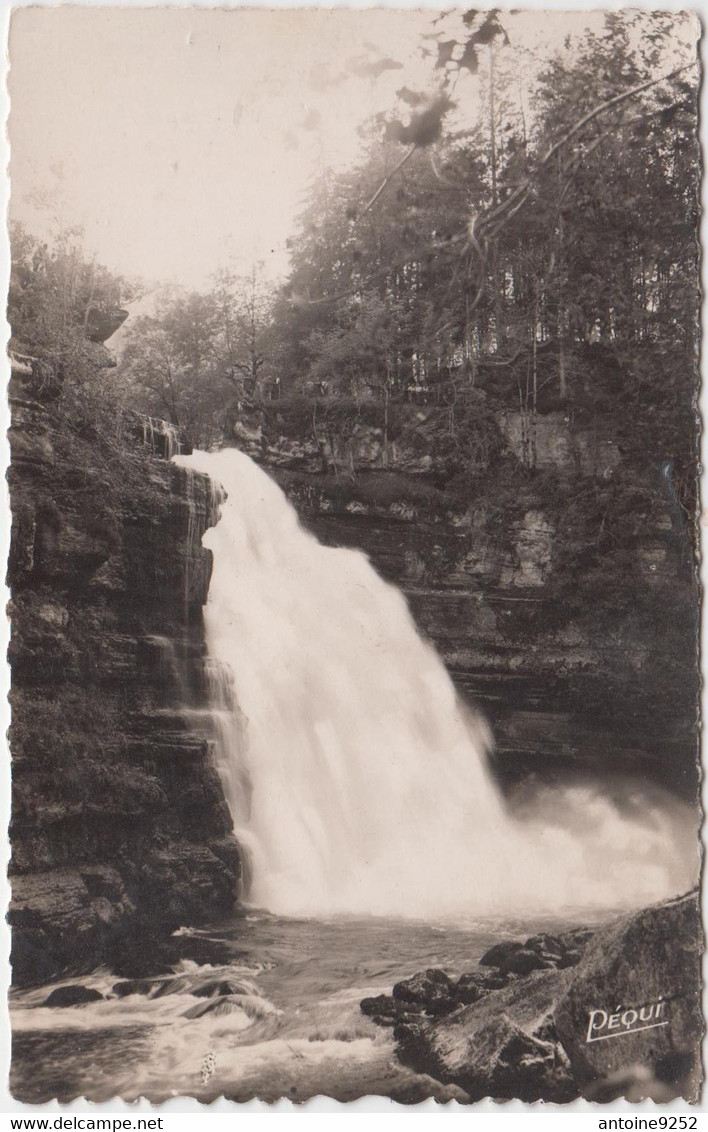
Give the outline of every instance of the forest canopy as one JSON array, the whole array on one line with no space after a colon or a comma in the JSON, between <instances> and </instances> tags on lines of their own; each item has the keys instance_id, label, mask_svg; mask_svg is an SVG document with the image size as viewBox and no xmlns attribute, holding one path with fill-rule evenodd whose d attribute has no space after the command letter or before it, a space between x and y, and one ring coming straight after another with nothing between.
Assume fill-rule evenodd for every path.
<instances>
[{"instance_id":1,"label":"forest canopy","mask_svg":"<svg viewBox=\"0 0 708 1132\"><path fill-rule=\"evenodd\" d=\"M563 407L581 413L632 411L634 445L690 451L697 342L698 218L697 68L695 57L677 50L674 13L628 11L605 14L603 27L566 40L563 50L536 61L508 28L509 13L473 10L435 16L421 44L431 80L425 90L401 84L395 108L362 121L359 164L342 172L319 168L290 243L290 274L283 286L271 286L257 265L246 275L224 270L200 293L165 287L155 292L148 313L130 315L110 384L121 403L171 420L204 446L228 434L239 405L252 398L323 402L327 412L378 413L387 430L397 403L418 398L464 414L464 404L513 407L527 420L527 465L534 468L533 423L536 414ZM79 376L93 364L83 356L90 309L129 304L136 290L84 258L66 235L50 250L19 231L14 234L10 313L14 342ZM399 62L373 55L359 63L373 83Z\"/></svg>"}]
</instances>

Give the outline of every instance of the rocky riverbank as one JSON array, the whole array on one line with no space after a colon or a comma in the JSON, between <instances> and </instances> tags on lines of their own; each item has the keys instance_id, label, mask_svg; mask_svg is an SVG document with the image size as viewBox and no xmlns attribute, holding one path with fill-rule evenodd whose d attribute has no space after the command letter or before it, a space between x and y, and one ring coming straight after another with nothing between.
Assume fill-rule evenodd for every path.
<instances>
[{"instance_id":1,"label":"rocky riverbank","mask_svg":"<svg viewBox=\"0 0 708 1132\"><path fill-rule=\"evenodd\" d=\"M462 1088L471 1102L487 1096L564 1103L581 1096L599 1102L625 1096L634 1101L649 1097L660 1103L679 1097L697 1103L702 1077L700 1047L703 1031L700 970L703 941L697 892L657 905L598 930L582 929L501 942L482 954L476 966L453 980L444 970L428 969L393 986L392 993L362 1000L361 1011L382 1026L392 1026L399 1058L407 1065L442 1082Z\"/></svg>"}]
</instances>

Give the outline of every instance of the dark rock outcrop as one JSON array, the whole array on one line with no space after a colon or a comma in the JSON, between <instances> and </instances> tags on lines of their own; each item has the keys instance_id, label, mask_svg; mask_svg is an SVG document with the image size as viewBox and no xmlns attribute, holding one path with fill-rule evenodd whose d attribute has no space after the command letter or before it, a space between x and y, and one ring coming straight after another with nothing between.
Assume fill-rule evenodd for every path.
<instances>
[{"instance_id":1,"label":"dark rock outcrop","mask_svg":"<svg viewBox=\"0 0 708 1132\"><path fill-rule=\"evenodd\" d=\"M501 989L508 981L507 977L498 969L491 970L476 970L463 974L458 980L454 988L454 999L455 1005L463 1004L468 1005L477 1001L493 990Z\"/></svg>"},{"instance_id":2,"label":"dark rock outcrop","mask_svg":"<svg viewBox=\"0 0 708 1132\"><path fill-rule=\"evenodd\" d=\"M103 343L114 334L130 315L128 311L118 307L92 306L88 310L86 330L87 336L92 342Z\"/></svg>"},{"instance_id":3,"label":"dark rock outcrop","mask_svg":"<svg viewBox=\"0 0 708 1132\"><path fill-rule=\"evenodd\" d=\"M408 1000L383 995L362 1001L362 1011L381 1024L393 1026L399 1057L413 1069L462 1088L472 1101L488 1096L563 1103L581 1095L600 1101L620 1096L666 1101L680 1096L695 1103L701 1081L700 1044L704 1029L700 1003L700 961L704 944L696 892L621 919L601 930L578 929L556 936L541 934L525 942L507 941L492 947L483 957L484 966L461 976L456 983L442 972L425 971L405 981ZM524 954L547 955L548 969L514 972L509 965ZM446 988L443 1010L441 989Z\"/></svg>"},{"instance_id":4,"label":"dark rock outcrop","mask_svg":"<svg viewBox=\"0 0 708 1132\"><path fill-rule=\"evenodd\" d=\"M204 704L204 647L201 613L211 571L211 553L201 547L201 534L214 521L218 502L207 479L158 459L137 439L116 452L93 423L66 419L56 407L28 397L27 381L12 388L12 462L9 474L13 522L9 572L11 621L13 802L11 832L13 978L18 984L42 981L64 970L85 971L104 960L116 961L116 973L135 977L159 971L159 937L183 923L205 921L226 913L235 903L240 863L207 726L189 710Z\"/></svg>"},{"instance_id":5,"label":"dark rock outcrop","mask_svg":"<svg viewBox=\"0 0 708 1132\"><path fill-rule=\"evenodd\" d=\"M439 969L429 969L394 985L392 993L394 999L404 1003L423 1004L428 1011L437 1013L442 1007L444 1009L451 1000L453 988L453 982L445 972Z\"/></svg>"},{"instance_id":6,"label":"dark rock outcrop","mask_svg":"<svg viewBox=\"0 0 708 1132\"><path fill-rule=\"evenodd\" d=\"M159 979L147 979L140 979L126 980L116 983L112 988L112 993L119 998L128 997L134 995L141 995L150 996L163 985L163 981Z\"/></svg>"},{"instance_id":7,"label":"dark rock outcrop","mask_svg":"<svg viewBox=\"0 0 708 1132\"><path fill-rule=\"evenodd\" d=\"M104 996L97 990L80 985L69 985L56 988L49 995L43 1005L53 1007L69 1007L97 1001L102 1001Z\"/></svg>"},{"instance_id":8,"label":"dark rock outcrop","mask_svg":"<svg viewBox=\"0 0 708 1132\"><path fill-rule=\"evenodd\" d=\"M693 894L649 908L598 933L589 946L567 989L554 1008L553 1021L557 1033L572 1062L575 1076L586 1091L595 1082L625 1073L633 1066L649 1071L652 1077L666 1082L673 1070L682 1096L696 1102L700 1081L699 1049L704 1027L701 1009L701 964L703 941L698 893Z\"/></svg>"},{"instance_id":9,"label":"dark rock outcrop","mask_svg":"<svg viewBox=\"0 0 708 1132\"><path fill-rule=\"evenodd\" d=\"M228 1016L229 1014L238 1013L243 1010L243 1003L239 1001L237 997L224 996L195 1005L187 1009L184 1013L184 1017L190 1019L198 1019L206 1015L223 1016Z\"/></svg>"},{"instance_id":10,"label":"dark rock outcrop","mask_svg":"<svg viewBox=\"0 0 708 1132\"><path fill-rule=\"evenodd\" d=\"M524 944L520 941L505 941L493 946L479 959L480 966L494 968L503 976L510 974L525 975L535 970L570 967L576 965L582 957L584 948L594 933L587 929L577 929L555 936L544 933L528 939Z\"/></svg>"},{"instance_id":11,"label":"dark rock outcrop","mask_svg":"<svg viewBox=\"0 0 708 1132\"><path fill-rule=\"evenodd\" d=\"M560 1102L574 1099L579 1093L570 1072L569 1062L548 1024L555 1005L565 992L570 975L560 971L542 971L512 982L505 988L490 992L475 1004L461 1009L434 1023L399 1024L394 1031L402 1061L447 1083L459 1085L473 1101L487 1096L513 1097L527 1101L542 1099Z\"/></svg>"},{"instance_id":12,"label":"dark rock outcrop","mask_svg":"<svg viewBox=\"0 0 708 1132\"><path fill-rule=\"evenodd\" d=\"M392 996L380 995L362 1000L360 1006L362 1013L372 1017L377 1024L387 1026L400 1022L410 1022L425 1017L444 1017L458 1010L460 1006L476 1003L491 993L507 986L519 976L527 975L536 970L562 969L574 966L581 958L585 945L594 932L583 929L568 932L559 937L540 935L527 941L504 941L491 947L482 957L477 968L463 973L456 981L441 969L427 969L393 986Z\"/></svg>"},{"instance_id":13,"label":"dark rock outcrop","mask_svg":"<svg viewBox=\"0 0 708 1132\"><path fill-rule=\"evenodd\" d=\"M424 1008L423 1004L406 1002L399 1000L390 995L380 995L363 999L360 1004L361 1013L370 1017L378 1024L384 1026L392 1025L397 1020L417 1017L423 1012Z\"/></svg>"},{"instance_id":14,"label":"dark rock outcrop","mask_svg":"<svg viewBox=\"0 0 708 1132\"><path fill-rule=\"evenodd\" d=\"M231 978L219 978L207 980L206 982L196 982L191 989L190 993L197 997L214 998L233 995L246 994L250 992L250 988L245 990L243 983Z\"/></svg>"}]
</instances>

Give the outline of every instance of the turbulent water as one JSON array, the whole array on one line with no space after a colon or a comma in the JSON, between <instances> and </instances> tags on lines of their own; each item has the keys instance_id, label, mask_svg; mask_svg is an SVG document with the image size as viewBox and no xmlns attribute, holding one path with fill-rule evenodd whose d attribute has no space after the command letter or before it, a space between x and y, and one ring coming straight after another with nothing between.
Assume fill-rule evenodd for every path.
<instances>
[{"instance_id":1,"label":"turbulent water","mask_svg":"<svg viewBox=\"0 0 708 1132\"><path fill-rule=\"evenodd\" d=\"M219 522L203 536L215 559L205 615L208 646L214 667L221 767L237 831L251 858L251 901L278 914L319 915L338 912L444 918L577 908L635 906L685 889L696 879L695 824L677 803L651 801L638 790L629 792L621 809L591 785L558 790L527 806L523 820L509 814L488 770L489 735L485 724L464 708L438 655L419 635L401 592L381 579L361 552L323 547L300 526L294 510L276 484L247 455L230 449L178 458L180 464L209 474L226 492ZM239 708L230 711L224 692L225 673L233 680Z\"/></svg>"},{"instance_id":2,"label":"turbulent water","mask_svg":"<svg viewBox=\"0 0 708 1132\"><path fill-rule=\"evenodd\" d=\"M688 887L697 866L694 817L674 804L631 787L619 806L590 785L526 796L523 818L508 811L487 769L489 735L483 723L463 708L437 655L418 635L401 593L381 580L361 553L325 548L300 528L295 513L276 485L243 454L232 450L177 458L187 467L207 472L227 492L219 522L204 536L215 557L206 615L212 694L210 710L184 704L196 726L216 731L220 769L240 842L250 861L249 907L227 925L175 933L173 974L127 989L105 968L78 980L104 997L72 1008L46 1005L51 986L14 991L11 1000L13 1034L12 1093L25 1102L146 1097L155 1102L175 1095L302 1100L320 1093L344 1101L372 1093L406 1101L455 1097L455 1089L412 1073L396 1059L392 1034L360 1013L359 1001L426 967L441 967L452 975L471 969L494 940L602 920L617 906L638 905ZM164 663L178 663L163 640Z\"/></svg>"},{"instance_id":3,"label":"turbulent water","mask_svg":"<svg viewBox=\"0 0 708 1132\"><path fill-rule=\"evenodd\" d=\"M456 1091L412 1072L397 1061L391 1029L377 1026L358 1009L362 997L389 992L396 981L426 967L440 967L455 975L470 969L492 941L568 924L545 922L469 923L465 929L421 922L371 918L283 919L252 910L232 923L203 931L179 933L173 941L185 957L178 961L167 994L156 979L153 990L121 997L113 990L119 980L104 969L77 981L109 997L86 1005L63 1008L44 1006L52 987L39 987L14 993L10 1004L13 1030L12 1094L24 1102L69 1101L80 1095L97 1102L117 1096L129 1101L144 1096L156 1103L176 1095L195 1096L205 1103L223 1095L242 1102L255 1096L272 1102L282 1097L300 1101L319 1094L345 1101L372 1094L415 1102L431 1095L443 1100L457 1097ZM238 993L223 999L203 998L204 982L227 978Z\"/></svg>"}]
</instances>

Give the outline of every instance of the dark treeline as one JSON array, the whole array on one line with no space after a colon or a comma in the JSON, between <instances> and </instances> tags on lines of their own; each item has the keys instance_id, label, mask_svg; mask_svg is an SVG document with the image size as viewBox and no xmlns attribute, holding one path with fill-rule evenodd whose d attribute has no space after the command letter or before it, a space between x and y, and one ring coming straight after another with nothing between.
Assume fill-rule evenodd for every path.
<instances>
[{"instance_id":1,"label":"dark treeline","mask_svg":"<svg viewBox=\"0 0 708 1132\"><path fill-rule=\"evenodd\" d=\"M675 15L631 11L607 14L602 32L587 33L524 80L528 53L510 41L503 13L470 11L450 24L438 17L425 43L436 93L399 89L400 113L374 117L361 126L363 156L357 167L337 176L324 168L314 183L291 245L291 272L285 288L272 293L256 269L246 278L223 272L204 293L164 292L150 314L134 318L119 370L100 383L122 402L174 421L204 445L228 433L239 403L278 396L284 413L289 402L309 421L308 401L345 432L363 417L395 433L397 407L412 401L440 406L454 435L480 427L490 412L505 408L521 414L525 465L534 470L536 415L561 407L574 415L621 414L626 422L625 447L669 455L682 504L692 508L695 363L697 340L697 138L696 69L677 56ZM137 291L81 258L69 241L51 252L24 233L15 232L10 303L14 348L61 361L74 376L103 369L106 360L84 355L94 311L127 302ZM470 99L478 106L473 127L461 125Z\"/></svg>"},{"instance_id":2,"label":"dark treeline","mask_svg":"<svg viewBox=\"0 0 708 1132\"><path fill-rule=\"evenodd\" d=\"M687 69L630 97L620 98L665 72L673 25L669 14L607 14L602 34L588 34L573 47L572 63L555 57L537 77L530 114L518 94L520 60L494 13L471 18L466 40L436 44L449 78L436 103L404 88L399 94L412 108L411 123L383 123L384 141L372 136L366 164L343 176L321 175L292 248L293 269L289 291L276 308L280 337L278 372L283 383L307 389L310 381L355 398L367 392L381 399L404 394L451 405L484 390L498 405L520 410L528 434L527 461L532 467L534 414L563 406L580 412L629 414L639 445L689 454L697 336L697 150L695 74ZM451 119L445 96L462 98L464 69L485 71L485 106L474 129L442 134L443 118ZM415 138L416 122L425 128L437 110L439 128L407 150L394 137ZM366 202L403 155L409 157L369 208ZM572 130L599 107L605 107L573 134ZM681 491L690 492L690 471Z\"/></svg>"}]
</instances>

